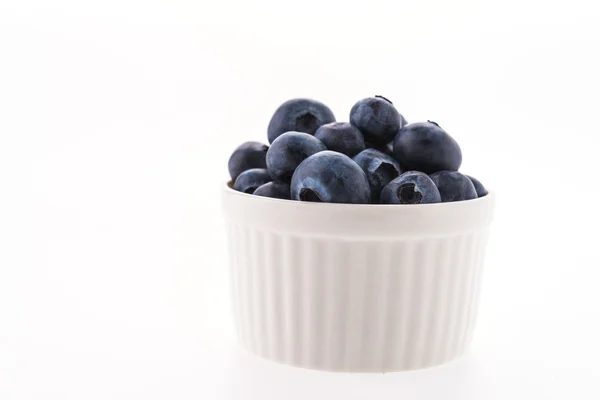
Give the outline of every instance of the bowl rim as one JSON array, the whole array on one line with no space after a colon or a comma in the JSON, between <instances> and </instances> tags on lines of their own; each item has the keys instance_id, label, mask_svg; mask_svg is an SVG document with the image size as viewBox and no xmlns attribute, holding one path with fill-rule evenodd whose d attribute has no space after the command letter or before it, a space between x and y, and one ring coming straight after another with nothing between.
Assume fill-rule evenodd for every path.
<instances>
[{"instance_id":1,"label":"bowl rim","mask_svg":"<svg viewBox=\"0 0 600 400\"><path fill-rule=\"evenodd\" d=\"M228 185L222 185L222 203L225 219L237 226L245 226L254 229L275 232L285 232L289 234L310 237L326 237L347 240L395 240L401 237L411 239L422 237L445 236L484 230L491 224L495 202L495 196L493 192L481 198L469 200L443 203L406 205L379 204L316 203L270 198L235 191Z\"/></svg>"}]
</instances>

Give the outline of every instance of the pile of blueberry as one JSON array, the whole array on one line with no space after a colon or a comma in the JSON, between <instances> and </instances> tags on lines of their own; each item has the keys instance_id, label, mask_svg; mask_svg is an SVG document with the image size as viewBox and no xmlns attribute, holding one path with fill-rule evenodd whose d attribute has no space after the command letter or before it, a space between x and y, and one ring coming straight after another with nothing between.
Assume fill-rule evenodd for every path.
<instances>
[{"instance_id":1,"label":"pile of blueberry","mask_svg":"<svg viewBox=\"0 0 600 400\"><path fill-rule=\"evenodd\" d=\"M333 112L324 104L310 99L293 99L282 104L275 112L268 126L268 137L271 147L258 142L247 142L238 147L229 158L228 168L235 190L260 196L303 201L366 204L417 204L459 201L485 196L488 192L478 180L457 172L462 162L462 154L458 143L434 121L409 124L388 99L380 95L358 101L350 110L350 122L336 122Z\"/></svg>"}]
</instances>

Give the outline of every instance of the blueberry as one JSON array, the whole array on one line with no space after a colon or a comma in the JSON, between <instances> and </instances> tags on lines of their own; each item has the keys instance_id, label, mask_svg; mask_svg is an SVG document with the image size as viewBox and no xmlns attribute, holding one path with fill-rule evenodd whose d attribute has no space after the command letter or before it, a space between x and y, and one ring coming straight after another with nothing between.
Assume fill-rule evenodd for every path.
<instances>
[{"instance_id":1,"label":"blueberry","mask_svg":"<svg viewBox=\"0 0 600 400\"><path fill-rule=\"evenodd\" d=\"M404 126L408 124L407 120L405 119L403 115L400 115L401 119L401 123L403 127Z\"/></svg>"},{"instance_id":2,"label":"blueberry","mask_svg":"<svg viewBox=\"0 0 600 400\"><path fill-rule=\"evenodd\" d=\"M266 157L268 146L258 142L250 141L242 144L233 152L229 160L228 165L229 173L233 182L234 182L240 173L252 168L266 168Z\"/></svg>"},{"instance_id":3,"label":"blueberry","mask_svg":"<svg viewBox=\"0 0 600 400\"><path fill-rule=\"evenodd\" d=\"M282 199L290 200L290 184L283 182L271 182L264 184L256 189L253 194L259 196L275 198Z\"/></svg>"},{"instance_id":4,"label":"blueberry","mask_svg":"<svg viewBox=\"0 0 600 400\"><path fill-rule=\"evenodd\" d=\"M271 181L272 179L271 177L266 169L255 168L244 171L240 174L235 181L233 188L238 191L246 193L253 193L256 189L262 185Z\"/></svg>"},{"instance_id":5,"label":"blueberry","mask_svg":"<svg viewBox=\"0 0 600 400\"><path fill-rule=\"evenodd\" d=\"M477 198L477 193L473 184L469 178L459 172L453 171L440 171L430 175L430 177L438 188L440 193L442 202L449 202L473 199Z\"/></svg>"},{"instance_id":6,"label":"blueberry","mask_svg":"<svg viewBox=\"0 0 600 400\"><path fill-rule=\"evenodd\" d=\"M382 190L386 185L400 174L400 166L393 158L381 152L374 149L366 149L352 159L362 168L365 173L371 189L371 203L379 203L380 194Z\"/></svg>"},{"instance_id":7,"label":"blueberry","mask_svg":"<svg viewBox=\"0 0 600 400\"><path fill-rule=\"evenodd\" d=\"M297 166L306 158L318 152L327 150L326 146L318 139L311 135L306 133L296 132L287 132L278 137L272 144L267 153L267 168L273 179L280 181L290 181Z\"/></svg>"},{"instance_id":8,"label":"blueberry","mask_svg":"<svg viewBox=\"0 0 600 400\"><path fill-rule=\"evenodd\" d=\"M349 123L345 122L334 122L323 125L317 129L314 135L317 138L322 141L329 150L336 151L352 157L365 149L364 139L362 133L355 127Z\"/></svg>"},{"instance_id":9,"label":"blueberry","mask_svg":"<svg viewBox=\"0 0 600 400\"><path fill-rule=\"evenodd\" d=\"M371 193L366 175L363 171L354 161L344 154L327 150L310 156L299 165L293 176L291 184L291 196L293 200L318 202L363 204L369 202Z\"/></svg>"},{"instance_id":10,"label":"blueberry","mask_svg":"<svg viewBox=\"0 0 600 400\"><path fill-rule=\"evenodd\" d=\"M483 197L485 196L489 193L481 183L480 181L473 177L468 175L464 175L470 179L474 186L478 197Z\"/></svg>"},{"instance_id":11,"label":"blueberry","mask_svg":"<svg viewBox=\"0 0 600 400\"><path fill-rule=\"evenodd\" d=\"M408 123L407 121L402 114L400 114L401 124L402 127ZM376 95L375 97L377 98L381 98L381 99L385 100L391 104L393 104L390 100L380 95Z\"/></svg>"},{"instance_id":12,"label":"blueberry","mask_svg":"<svg viewBox=\"0 0 600 400\"><path fill-rule=\"evenodd\" d=\"M376 144L371 142L365 141L365 148L370 149L374 149L388 155L392 156L393 154L393 142L391 142L387 144L382 145L380 144Z\"/></svg>"},{"instance_id":13,"label":"blueberry","mask_svg":"<svg viewBox=\"0 0 600 400\"><path fill-rule=\"evenodd\" d=\"M381 191L381 204L416 204L437 203L441 202L440 192L433 181L427 174L417 171L407 171L392 181Z\"/></svg>"},{"instance_id":14,"label":"blueberry","mask_svg":"<svg viewBox=\"0 0 600 400\"><path fill-rule=\"evenodd\" d=\"M271 144L279 136L284 133L290 131L304 132L312 135L322 125L335 121L335 117L331 110L324 104L314 100L301 98L290 100L284 103L277 109L272 117L268 127L268 139Z\"/></svg>"},{"instance_id":15,"label":"blueberry","mask_svg":"<svg viewBox=\"0 0 600 400\"><path fill-rule=\"evenodd\" d=\"M435 122L428 121L421 123L412 123L405 126L400 130L394 141L393 148L394 157L406 170L417 170L429 174L443 170L451 170L456 171L460 167L462 160L462 154L458 143Z\"/></svg>"},{"instance_id":16,"label":"blueberry","mask_svg":"<svg viewBox=\"0 0 600 400\"><path fill-rule=\"evenodd\" d=\"M394 107L390 101L381 96L377 96L358 101L352 108L350 114L350 122L362 132L366 141L376 144L384 145L392 141L403 125L403 118Z\"/></svg>"}]
</instances>

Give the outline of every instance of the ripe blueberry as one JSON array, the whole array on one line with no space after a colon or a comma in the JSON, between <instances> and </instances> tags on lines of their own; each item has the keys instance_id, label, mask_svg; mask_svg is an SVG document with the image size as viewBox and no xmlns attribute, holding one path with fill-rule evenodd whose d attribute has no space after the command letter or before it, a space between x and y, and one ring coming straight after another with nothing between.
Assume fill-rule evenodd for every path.
<instances>
[{"instance_id":1,"label":"ripe blueberry","mask_svg":"<svg viewBox=\"0 0 600 400\"><path fill-rule=\"evenodd\" d=\"M380 195L382 190L386 185L400 174L400 166L393 158L381 152L374 149L366 149L354 157L353 159L361 168L365 173L371 189L371 203L379 203Z\"/></svg>"},{"instance_id":2,"label":"ripe blueberry","mask_svg":"<svg viewBox=\"0 0 600 400\"><path fill-rule=\"evenodd\" d=\"M364 139L362 133L355 127L349 123L345 122L332 122L334 123L325 124L318 128L314 135L318 139L322 141L329 150L336 151L352 157L365 149Z\"/></svg>"},{"instance_id":3,"label":"ripe blueberry","mask_svg":"<svg viewBox=\"0 0 600 400\"><path fill-rule=\"evenodd\" d=\"M299 98L290 100L282 104L275 112L270 121L268 128L268 139L271 144L279 136L284 133L290 131L304 132L313 135L321 125L336 121L333 113L327 106L320 102L310 99Z\"/></svg>"},{"instance_id":4,"label":"ripe blueberry","mask_svg":"<svg viewBox=\"0 0 600 400\"><path fill-rule=\"evenodd\" d=\"M298 132L287 132L278 137L272 144L267 153L266 159L267 163L267 168L273 179L280 181L290 181L295 170L300 163L308 157L318 152L326 150L326 146L321 141L310 134Z\"/></svg>"},{"instance_id":5,"label":"ripe blueberry","mask_svg":"<svg viewBox=\"0 0 600 400\"><path fill-rule=\"evenodd\" d=\"M365 141L365 148L370 149L374 149L383 153L387 155L393 156L393 142L388 143L383 145L377 144L371 142Z\"/></svg>"},{"instance_id":6,"label":"ripe blueberry","mask_svg":"<svg viewBox=\"0 0 600 400\"><path fill-rule=\"evenodd\" d=\"M394 107L390 101L380 96L366 98L357 102L352 108L350 114L350 120L351 124L357 127L364 135L365 141L380 145L384 145L392 141L403 125L403 118Z\"/></svg>"},{"instance_id":7,"label":"ripe blueberry","mask_svg":"<svg viewBox=\"0 0 600 400\"><path fill-rule=\"evenodd\" d=\"M381 191L381 204L415 204L438 203L442 200L437 187L430 177L422 172L414 171L407 171L392 181Z\"/></svg>"},{"instance_id":8,"label":"ripe blueberry","mask_svg":"<svg viewBox=\"0 0 600 400\"><path fill-rule=\"evenodd\" d=\"M464 175L466 176L470 179L474 186L478 197L482 197L487 196L488 192L485 188L480 181L473 177L468 175Z\"/></svg>"},{"instance_id":9,"label":"ripe blueberry","mask_svg":"<svg viewBox=\"0 0 600 400\"><path fill-rule=\"evenodd\" d=\"M428 174L443 170L451 170L456 171L460 167L462 160L462 154L458 143L435 122L428 121L421 123L412 123L405 126L400 130L394 141L393 148L394 157L406 170L416 170L424 172Z\"/></svg>"},{"instance_id":10,"label":"ripe blueberry","mask_svg":"<svg viewBox=\"0 0 600 400\"><path fill-rule=\"evenodd\" d=\"M371 194L369 184L365 173L354 161L344 154L327 150L310 156L299 165L294 174L291 183L291 198L295 200L317 202L364 204L369 203Z\"/></svg>"},{"instance_id":11,"label":"ripe blueberry","mask_svg":"<svg viewBox=\"0 0 600 400\"><path fill-rule=\"evenodd\" d=\"M430 177L438 188L440 193L442 202L449 202L473 199L477 198L477 194L474 186L470 179L461 173L454 171L440 171L430 175Z\"/></svg>"},{"instance_id":12,"label":"ripe blueberry","mask_svg":"<svg viewBox=\"0 0 600 400\"><path fill-rule=\"evenodd\" d=\"M251 194L259 187L264 184L273 180L266 169L253 168L245 171L240 174L235 181L233 188L238 191Z\"/></svg>"},{"instance_id":13,"label":"ripe blueberry","mask_svg":"<svg viewBox=\"0 0 600 400\"><path fill-rule=\"evenodd\" d=\"M290 200L290 185L285 182L268 182L259 187L255 190L253 194L259 196L275 198L282 199Z\"/></svg>"},{"instance_id":14,"label":"ripe blueberry","mask_svg":"<svg viewBox=\"0 0 600 400\"><path fill-rule=\"evenodd\" d=\"M233 182L243 172L252 168L266 168L266 157L268 146L258 142L250 141L244 143L235 149L228 162L228 168L230 176Z\"/></svg>"}]
</instances>

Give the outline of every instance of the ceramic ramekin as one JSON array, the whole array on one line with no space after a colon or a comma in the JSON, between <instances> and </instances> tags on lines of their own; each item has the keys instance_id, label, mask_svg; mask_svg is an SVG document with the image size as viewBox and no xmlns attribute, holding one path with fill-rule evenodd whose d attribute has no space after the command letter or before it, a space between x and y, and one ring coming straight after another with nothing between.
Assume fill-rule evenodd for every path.
<instances>
[{"instance_id":1,"label":"ceramic ramekin","mask_svg":"<svg viewBox=\"0 0 600 400\"><path fill-rule=\"evenodd\" d=\"M421 205L364 205L309 203L274 199L244 194L224 186L222 198L228 231L234 321L241 346L260 357L295 366L330 371L383 372L419 369L445 363L461 355L468 346L474 329L484 255L494 204L494 194L470 201Z\"/></svg>"}]
</instances>

